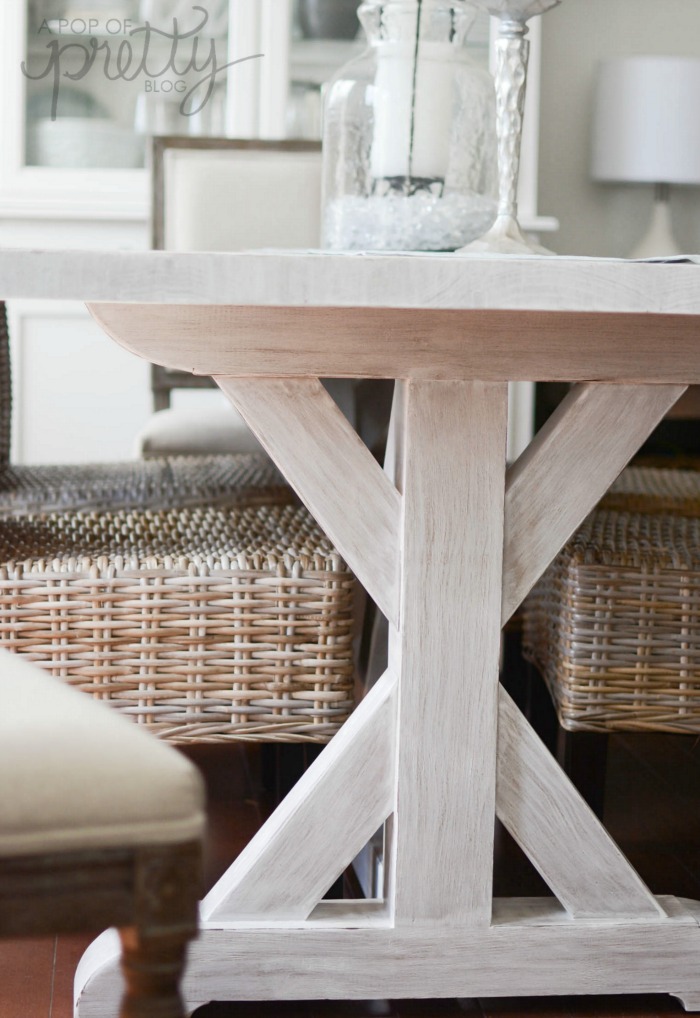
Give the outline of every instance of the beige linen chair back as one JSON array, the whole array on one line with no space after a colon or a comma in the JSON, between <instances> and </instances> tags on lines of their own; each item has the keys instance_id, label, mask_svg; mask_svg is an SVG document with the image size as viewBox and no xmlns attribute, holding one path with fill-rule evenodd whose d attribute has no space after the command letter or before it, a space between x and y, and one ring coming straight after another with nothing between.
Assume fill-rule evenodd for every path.
<instances>
[{"instance_id":1,"label":"beige linen chair back","mask_svg":"<svg viewBox=\"0 0 700 1018\"><path fill-rule=\"evenodd\" d=\"M321 145L315 142L273 142L159 137L153 141L153 248L180 251L218 251L254 248L317 248L320 242L321 172Z\"/></svg>"},{"instance_id":2,"label":"beige linen chair back","mask_svg":"<svg viewBox=\"0 0 700 1018\"><path fill-rule=\"evenodd\" d=\"M176 137L155 137L152 150L152 247L157 250L192 251L217 251L268 248L317 248L320 242L321 188L321 147L319 142L247 140ZM171 390L178 388L212 388L212 380L155 366L152 370L152 386L155 411L169 408Z\"/></svg>"}]
</instances>

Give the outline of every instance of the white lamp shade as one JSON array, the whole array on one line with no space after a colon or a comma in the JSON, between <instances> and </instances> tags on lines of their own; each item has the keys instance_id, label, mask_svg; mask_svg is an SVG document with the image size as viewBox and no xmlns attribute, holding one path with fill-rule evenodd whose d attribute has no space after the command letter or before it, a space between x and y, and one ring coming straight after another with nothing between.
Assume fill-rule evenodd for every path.
<instances>
[{"instance_id":1,"label":"white lamp shade","mask_svg":"<svg viewBox=\"0 0 700 1018\"><path fill-rule=\"evenodd\" d=\"M592 153L592 176L598 180L679 184L700 184L700 59L656 56L643 56L614 59L600 63L595 96Z\"/></svg>"}]
</instances>

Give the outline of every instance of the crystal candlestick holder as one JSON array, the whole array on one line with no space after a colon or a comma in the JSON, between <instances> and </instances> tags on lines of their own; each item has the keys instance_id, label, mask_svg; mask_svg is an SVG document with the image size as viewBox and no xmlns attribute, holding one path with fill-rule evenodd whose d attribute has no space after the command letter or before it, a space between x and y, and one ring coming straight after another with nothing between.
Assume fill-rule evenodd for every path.
<instances>
[{"instance_id":1,"label":"crystal candlestick holder","mask_svg":"<svg viewBox=\"0 0 700 1018\"><path fill-rule=\"evenodd\" d=\"M490 230L481 238L461 249L459 253L550 254L546 249L527 240L523 235L517 219L517 195L529 49L527 21L559 4L562 0L470 0L473 4L499 19L499 35L495 45L496 53L495 83L496 87L499 193L497 218Z\"/></svg>"}]
</instances>

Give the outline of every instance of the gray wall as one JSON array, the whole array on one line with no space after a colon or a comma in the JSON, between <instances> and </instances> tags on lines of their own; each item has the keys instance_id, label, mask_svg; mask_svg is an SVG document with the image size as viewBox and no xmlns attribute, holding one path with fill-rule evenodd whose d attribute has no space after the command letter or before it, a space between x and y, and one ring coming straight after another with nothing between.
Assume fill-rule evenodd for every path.
<instances>
[{"instance_id":1,"label":"gray wall","mask_svg":"<svg viewBox=\"0 0 700 1018\"><path fill-rule=\"evenodd\" d=\"M543 16L543 33L539 213L555 216L560 220L560 231L545 240L557 253L626 257L646 230L653 197L651 188L640 185L627 186L595 183L588 176L592 92L596 62L601 58L635 54L670 54L700 56L700 0L566 0ZM700 188L676 188L671 195L674 230L682 251L700 253Z\"/></svg>"}]
</instances>

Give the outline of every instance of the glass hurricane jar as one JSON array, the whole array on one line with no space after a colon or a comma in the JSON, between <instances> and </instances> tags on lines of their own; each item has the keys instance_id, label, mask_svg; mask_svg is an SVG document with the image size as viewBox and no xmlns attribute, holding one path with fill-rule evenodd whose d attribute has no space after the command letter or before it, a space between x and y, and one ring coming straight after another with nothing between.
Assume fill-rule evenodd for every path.
<instances>
[{"instance_id":1,"label":"glass hurricane jar","mask_svg":"<svg viewBox=\"0 0 700 1018\"><path fill-rule=\"evenodd\" d=\"M369 49L339 70L326 88L323 137L324 160L323 245L332 249L452 251L484 234L495 220L497 208L497 169L495 91L492 76L473 62L464 44L477 12L463 0L365 0L358 12L369 41Z\"/></svg>"}]
</instances>

